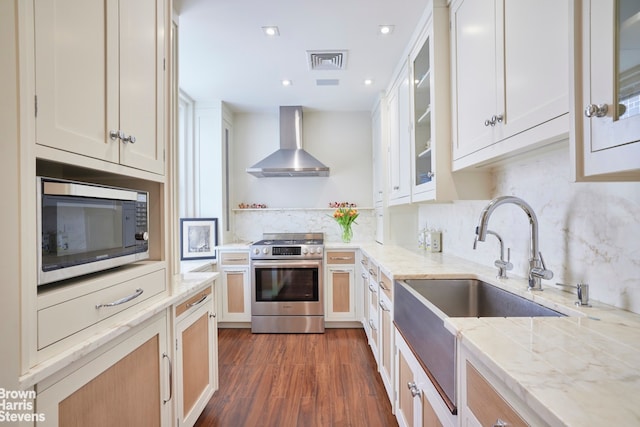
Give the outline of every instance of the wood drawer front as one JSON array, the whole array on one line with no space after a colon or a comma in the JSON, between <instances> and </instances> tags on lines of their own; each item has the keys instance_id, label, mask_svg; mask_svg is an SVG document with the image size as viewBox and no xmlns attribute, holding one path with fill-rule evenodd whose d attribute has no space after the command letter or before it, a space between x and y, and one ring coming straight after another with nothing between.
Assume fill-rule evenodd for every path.
<instances>
[{"instance_id":1,"label":"wood drawer front","mask_svg":"<svg viewBox=\"0 0 640 427\"><path fill-rule=\"evenodd\" d=\"M349 264L351 265L355 264L355 252L351 251L345 252L339 251L341 252L335 251L329 251L326 255L327 264Z\"/></svg>"},{"instance_id":2,"label":"wood drawer front","mask_svg":"<svg viewBox=\"0 0 640 427\"><path fill-rule=\"evenodd\" d=\"M220 258L220 263L223 265L249 265L249 253L241 252L222 252Z\"/></svg>"},{"instance_id":3,"label":"wood drawer front","mask_svg":"<svg viewBox=\"0 0 640 427\"><path fill-rule=\"evenodd\" d=\"M38 311L38 350L43 348L138 304L166 290L165 275L165 270L159 270L149 274L102 289L43 309ZM127 297L133 297L136 293L140 295L126 302L112 306L104 306L97 309L97 305L113 303Z\"/></svg>"},{"instance_id":4,"label":"wood drawer front","mask_svg":"<svg viewBox=\"0 0 640 427\"><path fill-rule=\"evenodd\" d=\"M381 289L389 299L391 301L393 301L393 282L386 274L381 271L380 274L380 287Z\"/></svg>"},{"instance_id":5,"label":"wood drawer front","mask_svg":"<svg viewBox=\"0 0 640 427\"><path fill-rule=\"evenodd\" d=\"M502 420L506 425L516 427L529 426L518 414L471 364L467 360L466 364L467 384L467 405L481 425L494 425L498 419Z\"/></svg>"},{"instance_id":6,"label":"wood drawer front","mask_svg":"<svg viewBox=\"0 0 640 427\"><path fill-rule=\"evenodd\" d=\"M207 299L207 297L211 295L212 291L211 285L192 297L176 305L176 317L179 317L187 311L191 309L196 309L202 305Z\"/></svg>"}]
</instances>

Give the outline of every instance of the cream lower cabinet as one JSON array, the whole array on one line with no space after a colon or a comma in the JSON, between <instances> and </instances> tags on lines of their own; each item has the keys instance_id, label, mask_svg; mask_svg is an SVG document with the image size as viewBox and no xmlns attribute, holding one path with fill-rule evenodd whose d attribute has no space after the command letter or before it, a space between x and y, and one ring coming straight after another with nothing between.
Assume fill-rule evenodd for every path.
<instances>
[{"instance_id":1,"label":"cream lower cabinet","mask_svg":"<svg viewBox=\"0 0 640 427\"><path fill-rule=\"evenodd\" d=\"M549 424L542 419L534 412L490 370L462 345L458 343L459 352L458 361L458 376L459 396L458 411L460 419L460 425L465 427L504 426L522 427L527 426L548 426Z\"/></svg>"},{"instance_id":2,"label":"cream lower cabinet","mask_svg":"<svg viewBox=\"0 0 640 427\"><path fill-rule=\"evenodd\" d=\"M396 418L400 427L451 427L458 426L457 416L451 414L412 351L400 333L395 329L395 359L397 379L396 385L397 389L396 402Z\"/></svg>"},{"instance_id":3,"label":"cream lower cabinet","mask_svg":"<svg viewBox=\"0 0 640 427\"><path fill-rule=\"evenodd\" d=\"M167 316L165 311L134 329L108 347L99 349L79 361L72 364L36 386L37 395L35 412L44 416L44 421L38 422L37 426L93 426L97 427L126 426L170 426L173 399L170 381L172 367L168 349L168 333Z\"/></svg>"},{"instance_id":4,"label":"cream lower cabinet","mask_svg":"<svg viewBox=\"0 0 640 427\"><path fill-rule=\"evenodd\" d=\"M366 288L368 311L368 317L367 322L369 325L369 344L375 359L378 364L380 363L379 356L379 337L380 333L379 326L379 285L378 281L379 269L378 265L370 257L368 270L369 282Z\"/></svg>"},{"instance_id":5,"label":"cream lower cabinet","mask_svg":"<svg viewBox=\"0 0 640 427\"><path fill-rule=\"evenodd\" d=\"M358 321L356 298L356 293L355 289L356 285L355 251L326 251L326 257L325 316L325 321Z\"/></svg>"},{"instance_id":6,"label":"cream lower cabinet","mask_svg":"<svg viewBox=\"0 0 640 427\"><path fill-rule=\"evenodd\" d=\"M178 426L192 426L204 409L209 400L218 387L217 342L217 325L212 289L208 287L203 291L175 306L176 321L175 331L176 339L175 374L176 391L176 417Z\"/></svg>"},{"instance_id":7,"label":"cream lower cabinet","mask_svg":"<svg viewBox=\"0 0 640 427\"><path fill-rule=\"evenodd\" d=\"M369 317L369 288L368 290L369 282L369 258L365 254L361 253L360 264L361 264L360 271L360 276L362 283L361 292L361 296L363 308L362 319L362 323L368 340L370 339L371 331L371 326L368 321Z\"/></svg>"},{"instance_id":8,"label":"cream lower cabinet","mask_svg":"<svg viewBox=\"0 0 640 427\"><path fill-rule=\"evenodd\" d=\"M391 278L381 268L379 271L379 296L378 307L379 319L378 323L379 327L379 349L378 368L384 385L393 407L394 401L394 375L395 371L394 366L394 341L393 308L393 287Z\"/></svg>"},{"instance_id":9,"label":"cream lower cabinet","mask_svg":"<svg viewBox=\"0 0 640 427\"><path fill-rule=\"evenodd\" d=\"M220 313L219 322L251 322L251 298L249 258L249 251L228 251L224 250L219 252L219 258L220 260L219 269L221 276L221 283L219 296L220 300L218 313Z\"/></svg>"}]
</instances>

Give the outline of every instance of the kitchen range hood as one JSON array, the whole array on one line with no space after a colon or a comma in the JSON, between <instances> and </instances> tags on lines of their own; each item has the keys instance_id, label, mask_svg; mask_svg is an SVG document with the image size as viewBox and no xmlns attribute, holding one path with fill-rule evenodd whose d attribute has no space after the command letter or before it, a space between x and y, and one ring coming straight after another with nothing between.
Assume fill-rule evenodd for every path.
<instances>
[{"instance_id":1,"label":"kitchen range hood","mask_svg":"<svg viewBox=\"0 0 640 427\"><path fill-rule=\"evenodd\" d=\"M329 168L322 163L302 148L302 106L280 106L280 148L245 171L259 178L270 177L324 177L329 176Z\"/></svg>"}]
</instances>

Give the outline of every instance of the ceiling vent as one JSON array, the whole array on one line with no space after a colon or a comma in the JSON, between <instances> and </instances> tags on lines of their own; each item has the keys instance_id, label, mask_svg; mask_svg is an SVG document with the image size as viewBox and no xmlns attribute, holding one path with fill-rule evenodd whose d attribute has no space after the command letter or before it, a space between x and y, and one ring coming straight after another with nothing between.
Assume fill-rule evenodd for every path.
<instances>
[{"instance_id":1,"label":"ceiling vent","mask_svg":"<svg viewBox=\"0 0 640 427\"><path fill-rule=\"evenodd\" d=\"M316 85L319 86L338 86L339 84L339 79L317 79L316 81Z\"/></svg>"},{"instance_id":2,"label":"ceiling vent","mask_svg":"<svg viewBox=\"0 0 640 427\"><path fill-rule=\"evenodd\" d=\"M347 53L346 49L339 51L307 51L308 58L308 62L310 70L342 70L346 69Z\"/></svg>"}]
</instances>

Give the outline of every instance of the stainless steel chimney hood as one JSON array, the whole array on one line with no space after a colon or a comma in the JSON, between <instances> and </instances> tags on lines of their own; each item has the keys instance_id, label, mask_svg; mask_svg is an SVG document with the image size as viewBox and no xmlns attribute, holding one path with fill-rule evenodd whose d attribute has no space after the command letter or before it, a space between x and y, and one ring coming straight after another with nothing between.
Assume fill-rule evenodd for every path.
<instances>
[{"instance_id":1,"label":"stainless steel chimney hood","mask_svg":"<svg viewBox=\"0 0 640 427\"><path fill-rule=\"evenodd\" d=\"M309 153L302 149L302 106L280 106L280 148L245 171L259 178L270 177L324 177L329 176L329 168L323 164Z\"/></svg>"}]
</instances>

